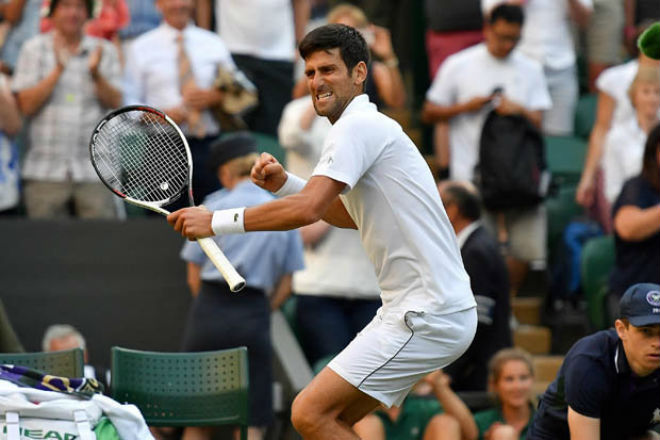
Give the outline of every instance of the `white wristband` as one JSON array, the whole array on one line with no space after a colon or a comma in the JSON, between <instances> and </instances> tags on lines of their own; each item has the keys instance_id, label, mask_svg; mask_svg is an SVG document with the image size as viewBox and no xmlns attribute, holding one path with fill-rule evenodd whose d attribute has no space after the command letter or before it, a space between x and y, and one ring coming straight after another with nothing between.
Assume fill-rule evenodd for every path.
<instances>
[{"instance_id":1,"label":"white wristband","mask_svg":"<svg viewBox=\"0 0 660 440\"><path fill-rule=\"evenodd\" d=\"M214 211L212 219L212 229L216 235L229 234L240 234L245 233L244 222L244 215L245 207L237 208Z\"/></svg>"},{"instance_id":2,"label":"white wristband","mask_svg":"<svg viewBox=\"0 0 660 440\"><path fill-rule=\"evenodd\" d=\"M280 189L273 193L275 196L282 197L298 193L304 188L308 181L286 171L287 177L285 182Z\"/></svg>"}]
</instances>

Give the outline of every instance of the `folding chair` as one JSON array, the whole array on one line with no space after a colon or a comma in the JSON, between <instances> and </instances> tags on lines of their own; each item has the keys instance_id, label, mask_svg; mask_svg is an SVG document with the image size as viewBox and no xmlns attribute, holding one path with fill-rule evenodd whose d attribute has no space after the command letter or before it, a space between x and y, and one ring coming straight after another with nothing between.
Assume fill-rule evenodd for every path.
<instances>
[{"instance_id":1,"label":"folding chair","mask_svg":"<svg viewBox=\"0 0 660 440\"><path fill-rule=\"evenodd\" d=\"M83 350L79 348L53 352L9 353L0 353L0 364L10 364L23 366L42 371L42 372L57 376L70 377L84 377L84 359Z\"/></svg>"},{"instance_id":2,"label":"folding chair","mask_svg":"<svg viewBox=\"0 0 660 440\"><path fill-rule=\"evenodd\" d=\"M165 353L134 350L118 347L112 347L112 380L111 389L112 397L119 402L135 404L141 411L148 425L157 426L199 426L236 425L240 427L242 440L247 439L248 416L248 371L247 348L243 347L225 350L189 353Z\"/></svg>"}]
</instances>

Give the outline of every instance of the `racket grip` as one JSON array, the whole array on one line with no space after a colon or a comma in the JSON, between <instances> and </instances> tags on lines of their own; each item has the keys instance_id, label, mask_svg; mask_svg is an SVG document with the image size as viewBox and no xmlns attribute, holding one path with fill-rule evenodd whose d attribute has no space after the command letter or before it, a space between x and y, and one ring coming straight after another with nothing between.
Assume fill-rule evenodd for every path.
<instances>
[{"instance_id":1,"label":"racket grip","mask_svg":"<svg viewBox=\"0 0 660 440\"><path fill-rule=\"evenodd\" d=\"M228 284L232 292L237 292L241 290L245 287L246 283L245 279L239 274L215 242L210 238L201 238L197 240L202 249L224 278Z\"/></svg>"}]
</instances>

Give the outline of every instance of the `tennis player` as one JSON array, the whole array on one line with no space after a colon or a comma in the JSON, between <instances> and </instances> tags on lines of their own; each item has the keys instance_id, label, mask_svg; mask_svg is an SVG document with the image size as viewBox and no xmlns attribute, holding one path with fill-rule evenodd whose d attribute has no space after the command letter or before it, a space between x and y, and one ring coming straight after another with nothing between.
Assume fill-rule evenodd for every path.
<instances>
[{"instance_id":1,"label":"tennis player","mask_svg":"<svg viewBox=\"0 0 660 440\"><path fill-rule=\"evenodd\" d=\"M211 212L201 207L181 209L167 217L174 229L190 239L218 234L243 233L247 231L293 229L322 219L338 227L359 229L364 248L376 269L383 303L376 316L356 337L294 400L291 421L305 439L356 439L352 425L380 405L400 405L412 386L427 373L450 364L464 352L472 341L477 325L476 306L455 237L427 165L415 146L397 123L379 112L363 92L369 58L367 46L359 32L347 26L331 24L313 30L300 42L299 51L305 62L305 73L315 109L319 115L327 117L333 125L326 139L321 158L309 182L290 174L269 154L263 153L252 170L251 177L256 184L278 195L279 199L254 207Z\"/></svg>"}]
</instances>

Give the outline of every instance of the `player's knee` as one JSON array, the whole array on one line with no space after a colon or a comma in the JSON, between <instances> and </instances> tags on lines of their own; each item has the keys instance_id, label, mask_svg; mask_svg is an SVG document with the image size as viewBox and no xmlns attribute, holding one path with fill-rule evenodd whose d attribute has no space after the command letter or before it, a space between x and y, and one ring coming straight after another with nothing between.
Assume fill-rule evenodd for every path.
<instances>
[{"instance_id":1,"label":"player's knee","mask_svg":"<svg viewBox=\"0 0 660 440\"><path fill-rule=\"evenodd\" d=\"M508 425L499 425L501 426L494 427L492 431L491 440L514 440L519 439L516 430L512 426Z\"/></svg>"}]
</instances>

